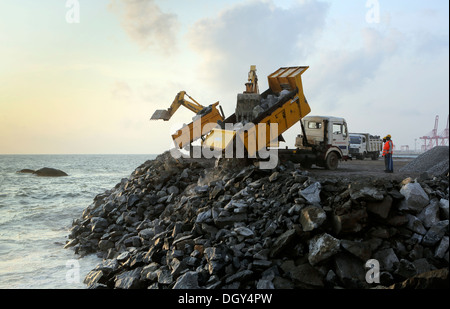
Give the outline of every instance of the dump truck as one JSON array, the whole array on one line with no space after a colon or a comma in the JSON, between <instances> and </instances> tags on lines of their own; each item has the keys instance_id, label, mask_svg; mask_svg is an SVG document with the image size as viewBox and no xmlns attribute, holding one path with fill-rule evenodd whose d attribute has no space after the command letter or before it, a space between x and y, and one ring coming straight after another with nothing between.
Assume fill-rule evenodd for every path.
<instances>
[{"instance_id":1,"label":"dump truck","mask_svg":"<svg viewBox=\"0 0 450 309\"><path fill-rule=\"evenodd\" d=\"M309 168L313 164L330 169L336 169L340 160L348 160L348 136L347 125L344 118L316 116L316 118L306 118L301 121L311 110L303 92L301 76L310 66L297 66L295 67L282 67L268 76L269 89L260 94L252 84L257 82L257 78L249 80L243 93L238 94L235 112L223 121L219 121L220 127L212 129L203 141L202 146L236 156L239 146L241 144L247 158L258 158L259 153L264 153L269 148L279 147L279 142L284 141L282 134L294 125L300 121L301 133L297 138L296 149L277 149L280 159L288 159ZM255 67L251 66L250 72L257 74Z\"/></svg>"},{"instance_id":2,"label":"dump truck","mask_svg":"<svg viewBox=\"0 0 450 309\"><path fill-rule=\"evenodd\" d=\"M368 133L350 133L349 152L350 156L359 160L363 160L366 158L370 158L373 160L377 160L382 150L382 141L380 137L376 135L372 135Z\"/></svg>"},{"instance_id":3,"label":"dump truck","mask_svg":"<svg viewBox=\"0 0 450 309\"><path fill-rule=\"evenodd\" d=\"M339 160L350 160L348 146L349 137L346 119L341 117L329 116L306 116L301 121L302 133L297 135L294 149L279 149L279 156L281 160L289 160L298 163L305 168L311 168L313 164L319 167L323 167L330 170L335 170L338 166Z\"/></svg>"},{"instance_id":4,"label":"dump truck","mask_svg":"<svg viewBox=\"0 0 450 309\"><path fill-rule=\"evenodd\" d=\"M212 104L206 107L200 104L194 99L185 92L187 91L180 91L175 97L170 107L165 110L156 110L150 119L151 120L161 120L168 121L178 109L181 105L197 114L193 117L193 121L185 125L174 133L172 137L176 147L180 148L185 148L198 139L209 133L208 127L212 128L211 124L217 124L218 121L223 121L225 117L222 109L218 102ZM191 101L184 98L187 97L193 101Z\"/></svg>"}]
</instances>

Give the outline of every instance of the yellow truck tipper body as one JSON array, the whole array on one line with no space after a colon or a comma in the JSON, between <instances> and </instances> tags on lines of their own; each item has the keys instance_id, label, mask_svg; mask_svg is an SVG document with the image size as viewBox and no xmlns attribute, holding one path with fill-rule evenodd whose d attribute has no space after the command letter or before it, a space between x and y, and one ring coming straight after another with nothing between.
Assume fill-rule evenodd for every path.
<instances>
[{"instance_id":1,"label":"yellow truck tipper body","mask_svg":"<svg viewBox=\"0 0 450 309\"><path fill-rule=\"evenodd\" d=\"M260 95L263 100L269 95L278 95L278 101L267 109L258 114L251 122L244 125L240 128L231 130L215 128L206 137L203 143L203 147L209 147L216 150L225 150L233 145L234 139L240 139L244 145L249 157L255 157L256 153L267 147L274 147L278 146L278 137L309 113L311 109L304 95L301 76L309 67L307 66L298 66L294 67L282 67L268 76L268 81L269 89ZM277 124L277 132L270 131L270 124ZM228 121L236 120L236 116L231 116L224 120L225 125Z\"/></svg>"}]
</instances>

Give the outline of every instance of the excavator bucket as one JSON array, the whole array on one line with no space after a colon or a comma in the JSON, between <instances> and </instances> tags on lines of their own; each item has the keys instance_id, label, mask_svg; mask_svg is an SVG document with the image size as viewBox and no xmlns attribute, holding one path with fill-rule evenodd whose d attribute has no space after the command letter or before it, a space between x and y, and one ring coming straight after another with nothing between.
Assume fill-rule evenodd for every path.
<instances>
[{"instance_id":1,"label":"excavator bucket","mask_svg":"<svg viewBox=\"0 0 450 309\"><path fill-rule=\"evenodd\" d=\"M156 110L150 119L151 120L159 120L161 119L165 121L168 121L170 118L171 117L169 111L167 110Z\"/></svg>"}]
</instances>

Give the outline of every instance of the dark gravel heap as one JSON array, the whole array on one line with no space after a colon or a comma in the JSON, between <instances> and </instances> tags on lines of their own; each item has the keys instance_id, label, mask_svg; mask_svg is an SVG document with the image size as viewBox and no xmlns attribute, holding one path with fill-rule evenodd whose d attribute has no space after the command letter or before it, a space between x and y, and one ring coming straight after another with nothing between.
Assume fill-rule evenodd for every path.
<instances>
[{"instance_id":1,"label":"dark gravel heap","mask_svg":"<svg viewBox=\"0 0 450 309\"><path fill-rule=\"evenodd\" d=\"M252 165L242 165L240 161L226 161L216 168L209 162L173 159L168 152L144 163L112 189L98 195L78 219L74 220L66 246L82 256L96 252L104 261L87 275L84 282L90 288L146 288L171 289L208 288L213 289L236 288L370 288L377 285L365 281L367 259L379 260L381 285L399 288L414 284L423 287L442 285L442 278L448 278L449 247L448 218L448 202L449 188L448 175L424 179L398 181L383 179L353 181L342 179L316 180L308 172L297 168L288 162L270 171L261 170Z\"/></svg>"},{"instance_id":2,"label":"dark gravel heap","mask_svg":"<svg viewBox=\"0 0 450 309\"><path fill-rule=\"evenodd\" d=\"M433 148L420 155L415 159L410 162L406 165L399 169L400 172L418 172L422 173L425 172L432 176L446 175L449 171L449 146L437 146Z\"/></svg>"}]
</instances>

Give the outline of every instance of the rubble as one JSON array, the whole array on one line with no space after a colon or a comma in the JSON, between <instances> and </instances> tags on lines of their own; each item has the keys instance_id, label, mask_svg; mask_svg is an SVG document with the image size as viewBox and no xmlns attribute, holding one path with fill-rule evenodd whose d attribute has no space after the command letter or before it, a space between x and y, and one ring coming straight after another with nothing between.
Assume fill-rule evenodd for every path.
<instances>
[{"instance_id":1,"label":"rubble","mask_svg":"<svg viewBox=\"0 0 450 309\"><path fill-rule=\"evenodd\" d=\"M380 286L403 289L408 283L421 288L429 281L435 286L441 283L449 262L448 201L449 189L448 175L411 179L400 182L394 179L349 180L343 179L318 180L292 164L282 164L272 171L261 170L252 165L243 166L229 162L215 167L212 161L175 159L167 152L139 166L127 179L123 179L114 188L96 196L80 217L74 220L65 248L73 248L79 256L95 253L104 259L86 277L84 281L89 288L144 288L175 289L276 288L373 288L378 284L365 281L367 259L377 259L380 264ZM411 188L421 193L413 194Z\"/></svg>"}]
</instances>

